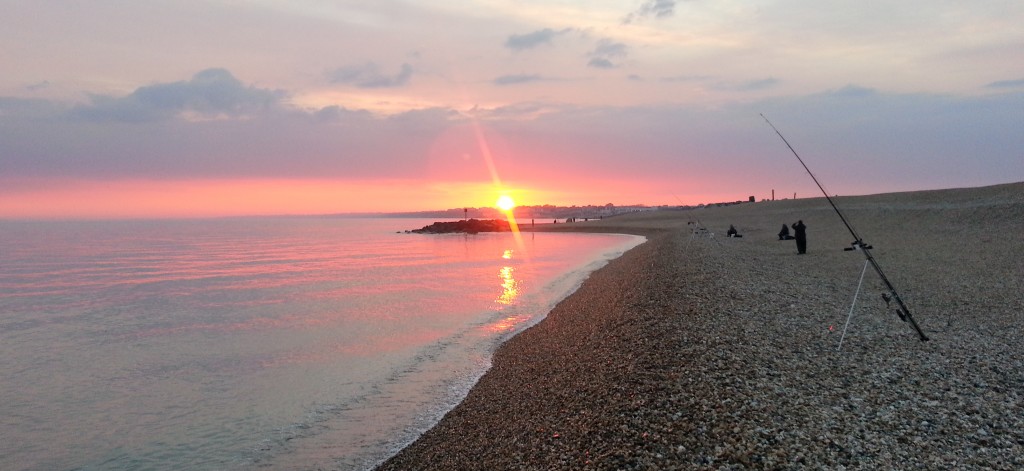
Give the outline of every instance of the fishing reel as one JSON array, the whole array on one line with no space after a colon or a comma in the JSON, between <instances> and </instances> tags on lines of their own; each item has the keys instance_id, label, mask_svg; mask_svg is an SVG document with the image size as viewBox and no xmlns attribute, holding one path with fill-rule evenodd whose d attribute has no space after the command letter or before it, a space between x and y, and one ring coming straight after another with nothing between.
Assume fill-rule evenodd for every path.
<instances>
[{"instance_id":1,"label":"fishing reel","mask_svg":"<svg viewBox=\"0 0 1024 471\"><path fill-rule=\"evenodd\" d=\"M866 244L861 240L856 240L851 243L851 247L845 248L842 250L847 251L851 251L867 249L871 249L874 248L870 245Z\"/></svg>"},{"instance_id":2,"label":"fishing reel","mask_svg":"<svg viewBox=\"0 0 1024 471\"><path fill-rule=\"evenodd\" d=\"M902 322L907 322L908 320L904 313L901 309L894 309L895 313L899 318ZM894 299L885 293L882 293L881 296L885 302L887 308L890 308L890 302Z\"/></svg>"}]
</instances>

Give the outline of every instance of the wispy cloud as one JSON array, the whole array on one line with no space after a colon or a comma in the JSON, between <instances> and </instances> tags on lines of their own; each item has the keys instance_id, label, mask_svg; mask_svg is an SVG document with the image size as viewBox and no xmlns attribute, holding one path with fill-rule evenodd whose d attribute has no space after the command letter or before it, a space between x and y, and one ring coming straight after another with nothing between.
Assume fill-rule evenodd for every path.
<instances>
[{"instance_id":1,"label":"wispy cloud","mask_svg":"<svg viewBox=\"0 0 1024 471\"><path fill-rule=\"evenodd\" d=\"M707 81L712 79L713 77L706 75L677 75L673 76L662 77L660 80L664 82L694 82Z\"/></svg>"},{"instance_id":2,"label":"wispy cloud","mask_svg":"<svg viewBox=\"0 0 1024 471\"><path fill-rule=\"evenodd\" d=\"M676 4L676 0L647 0L635 11L628 14L622 21L627 24L642 18L649 17L662 18L670 16L674 13L674 9Z\"/></svg>"},{"instance_id":3,"label":"wispy cloud","mask_svg":"<svg viewBox=\"0 0 1024 471\"><path fill-rule=\"evenodd\" d=\"M512 75L506 75L498 77L493 80L493 83L497 85L513 85L541 81L545 79L542 76L537 74L514 74Z\"/></svg>"},{"instance_id":4,"label":"wispy cloud","mask_svg":"<svg viewBox=\"0 0 1024 471\"><path fill-rule=\"evenodd\" d=\"M27 85L25 88L30 91L35 91L42 90L47 88L51 85L49 81L42 81Z\"/></svg>"},{"instance_id":5,"label":"wispy cloud","mask_svg":"<svg viewBox=\"0 0 1024 471\"><path fill-rule=\"evenodd\" d=\"M627 57L628 47L623 43L617 42L607 39L603 39L599 41L594 50L589 53L590 59L587 66L598 68L613 68L617 66L612 60Z\"/></svg>"},{"instance_id":6,"label":"wispy cloud","mask_svg":"<svg viewBox=\"0 0 1024 471\"><path fill-rule=\"evenodd\" d=\"M313 116L320 122L338 122L347 119L367 119L372 117L371 113L365 110L352 110L335 105L332 105L313 112Z\"/></svg>"},{"instance_id":7,"label":"wispy cloud","mask_svg":"<svg viewBox=\"0 0 1024 471\"><path fill-rule=\"evenodd\" d=\"M874 89L853 85L847 85L837 90L825 93L828 95L835 97L846 97L850 98L863 97L869 97L877 95L878 91Z\"/></svg>"},{"instance_id":8,"label":"wispy cloud","mask_svg":"<svg viewBox=\"0 0 1024 471\"><path fill-rule=\"evenodd\" d=\"M545 28L530 33L522 34L514 34L508 37L505 43L505 47L518 51L535 48L542 45L551 44L555 37L569 33L571 29L556 30L549 28Z\"/></svg>"},{"instance_id":9,"label":"wispy cloud","mask_svg":"<svg viewBox=\"0 0 1024 471\"><path fill-rule=\"evenodd\" d=\"M401 64L399 71L393 75L388 75L382 72L379 66L373 62L368 62L363 64L344 66L331 71L327 74L330 82L335 83L353 85L360 88L387 88L398 87L408 84L413 74L412 66L406 63Z\"/></svg>"},{"instance_id":10,"label":"wispy cloud","mask_svg":"<svg viewBox=\"0 0 1024 471\"><path fill-rule=\"evenodd\" d=\"M1018 79L1014 80L1005 80L997 81L987 84L985 88L997 88L1001 89L1008 88L1024 88L1024 79Z\"/></svg>"},{"instance_id":11,"label":"wispy cloud","mask_svg":"<svg viewBox=\"0 0 1024 471\"><path fill-rule=\"evenodd\" d=\"M262 89L246 86L225 69L211 68L195 74L191 80L140 87L129 95L121 97L102 95L91 95L91 104L75 107L73 116L87 120L104 121L143 122L167 119L186 113L191 113L205 117L237 117L274 107L285 94L279 90Z\"/></svg>"},{"instance_id":12,"label":"wispy cloud","mask_svg":"<svg viewBox=\"0 0 1024 471\"><path fill-rule=\"evenodd\" d=\"M754 91L767 89L776 86L780 81L775 78L770 77L768 78L760 79L736 83L718 83L711 86L714 90L733 91Z\"/></svg>"},{"instance_id":13,"label":"wispy cloud","mask_svg":"<svg viewBox=\"0 0 1024 471\"><path fill-rule=\"evenodd\" d=\"M7 117L15 119L32 119L49 118L63 115L68 109L44 99L30 99L0 96L0 117Z\"/></svg>"}]
</instances>

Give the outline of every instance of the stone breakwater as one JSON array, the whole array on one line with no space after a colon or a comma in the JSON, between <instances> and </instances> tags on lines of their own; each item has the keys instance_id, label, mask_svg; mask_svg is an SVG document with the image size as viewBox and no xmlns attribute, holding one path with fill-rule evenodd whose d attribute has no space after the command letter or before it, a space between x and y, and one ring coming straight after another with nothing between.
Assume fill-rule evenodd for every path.
<instances>
[{"instance_id":1,"label":"stone breakwater","mask_svg":"<svg viewBox=\"0 0 1024 471\"><path fill-rule=\"evenodd\" d=\"M510 231L510 225L508 221L500 220L488 220L468 219L468 220L436 222L422 228L408 231L410 233L426 233L430 234L451 233L468 233L473 234L481 232L506 232Z\"/></svg>"},{"instance_id":2,"label":"stone breakwater","mask_svg":"<svg viewBox=\"0 0 1024 471\"><path fill-rule=\"evenodd\" d=\"M862 254L842 251L851 238L823 199L766 202L696 211L643 214L584 226L589 230L640 233L650 239L595 273L542 322L505 343L495 354L493 366L464 400L435 427L379 468L383 470L438 469L1024 469L1024 295L1024 183L986 188L840 198L837 202L865 240L931 340L925 343L884 304L878 279L869 268L841 350L836 349L865 262ZM778 225L800 219L808 225L809 254L798 256L792 241L777 241ZM745 235L741 240L720 237L732 223ZM687 223L697 221L709 231L694 234Z\"/></svg>"}]
</instances>

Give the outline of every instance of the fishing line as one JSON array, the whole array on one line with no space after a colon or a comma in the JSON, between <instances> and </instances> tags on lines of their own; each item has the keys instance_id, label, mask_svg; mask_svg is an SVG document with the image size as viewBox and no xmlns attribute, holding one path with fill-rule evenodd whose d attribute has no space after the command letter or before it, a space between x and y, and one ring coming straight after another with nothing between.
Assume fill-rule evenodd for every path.
<instances>
[{"instance_id":1,"label":"fishing line","mask_svg":"<svg viewBox=\"0 0 1024 471\"><path fill-rule=\"evenodd\" d=\"M907 307L870 252L873 247L864 243L861 237L856 232L800 156L775 126L762 113L761 116L783 141L811 177L854 238L851 247L843 249L849 251L860 251L866 256L866 264L870 264L877 273L888 290L889 294L882 293L882 297L888 307L891 301L895 300L897 304L896 314L902 321L910 323L918 334L922 342L929 340L914 319Z\"/></svg>"}]
</instances>

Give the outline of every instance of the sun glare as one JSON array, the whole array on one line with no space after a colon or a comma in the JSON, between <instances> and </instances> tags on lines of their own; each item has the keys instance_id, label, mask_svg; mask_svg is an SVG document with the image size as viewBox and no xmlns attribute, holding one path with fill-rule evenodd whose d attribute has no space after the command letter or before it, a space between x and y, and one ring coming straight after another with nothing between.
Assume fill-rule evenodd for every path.
<instances>
[{"instance_id":1,"label":"sun glare","mask_svg":"<svg viewBox=\"0 0 1024 471\"><path fill-rule=\"evenodd\" d=\"M504 211L511 211L516 205L514 200L510 196L506 195L501 195L503 196L499 197L496 203L496 207Z\"/></svg>"}]
</instances>

